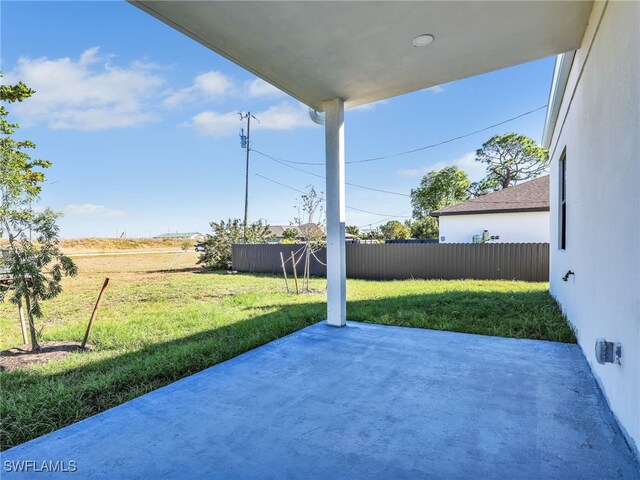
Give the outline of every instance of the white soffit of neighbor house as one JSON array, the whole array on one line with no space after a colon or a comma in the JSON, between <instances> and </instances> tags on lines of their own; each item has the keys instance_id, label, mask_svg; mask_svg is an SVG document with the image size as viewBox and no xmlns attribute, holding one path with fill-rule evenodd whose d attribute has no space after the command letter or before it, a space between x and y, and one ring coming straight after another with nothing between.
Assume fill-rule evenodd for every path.
<instances>
[{"instance_id":1,"label":"white soffit of neighbor house","mask_svg":"<svg viewBox=\"0 0 640 480\"><path fill-rule=\"evenodd\" d=\"M132 0L133 4L315 109L322 109L323 102L337 97L345 100L345 107L352 107L532 60L576 49L580 46L592 6L592 1L417 1L348 2L302 1L164 1ZM435 39L429 46L415 48L412 42L419 34L432 34Z\"/></svg>"}]
</instances>

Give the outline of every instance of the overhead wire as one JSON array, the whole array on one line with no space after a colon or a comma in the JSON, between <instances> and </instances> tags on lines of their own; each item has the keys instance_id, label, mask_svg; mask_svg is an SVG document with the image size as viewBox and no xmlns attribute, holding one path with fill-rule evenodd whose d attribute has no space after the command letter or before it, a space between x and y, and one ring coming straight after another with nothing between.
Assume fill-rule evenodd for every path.
<instances>
[{"instance_id":1,"label":"overhead wire","mask_svg":"<svg viewBox=\"0 0 640 480\"><path fill-rule=\"evenodd\" d=\"M369 162L401 156L433 148L459 140L491 129L531 114L543 109L547 107L547 104L542 106L494 124L488 126L471 132L438 142L421 147L405 151L387 155L358 160L344 162L348 164L353 164Z\"/></svg>"},{"instance_id":2,"label":"overhead wire","mask_svg":"<svg viewBox=\"0 0 640 480\"><path fill-rule=\"evenodd\" d=\"M344 162L347 164L357 164L370 162L402 156L437 147L478 134L540 111L549 105L544 105L504 120L476 130L444 140L413 149L386 155ZM253 148L252 151L264 157L282 165L318 178L325 179L326 177L303 169L293 165L324 165L324 162L312 162L294 161L276 157ZM347 185L372 191L400 196L410 197L411 195L348 182L344 182ZM382 220L366 224L358 228L384 222L386 220L397 218L412 218L404 214L411 209L405 209L404 211L396 215L389 216ZM269 178L260 174L255 175L299 193L307 193L303 191ZM375 215L387 215L347 206L346 207L353 210Z\"/></svg>"},{"instance_id":3,"label":"overhead wire","mask_svg":"<svg viewBox=\"0 0 640 480\"><path fill-rule=\"evenodd\" d=\"M322 179L326 179L326 177L322 175L317 174L283 162L283 161L253 149L252 151L258 153L263 156L270 159L275 162L287 167ZM364 185L356 184L349 182L345 182L345 184L351 186L372 191L394 195L399 196L410 197L410 194L408 194L370 187Z\"/></svg>"},{"instance_id":4,"label":"overhead wire","mask_svg":"<svg viewBox=\"0 0 640 480\"><path fill-rule=\"evenodd\" d=\"M478 134L537 112L549 106L546 104L515 116L476 130L441 141L420 147L387 155L362 159L358 160L346 161L345 164L355 164L375 161L402 156L433 148L459 140ZM306 162L289 160L275 157L255 149L251 150L273 160L292 164L311 165L324 165L324 162Z\"/></svg>"},{"instance_id":5,"label":"overhead wire","mask_svg":"<svg viewBox=\"0 0 640 480\"><path fill-rule=\"evenodd\" d=\"M360 229L365 227L368 226L376 225L395 218L402 218L404 214L410 210L412 210L410 208L404 210L397 215L391 216L388 217L374 222L370 222L359 226L356 228Z\"/></svg>"},{"instance_id":6,"label":"overhead wire","mask_svg":"<svg viewBox=\"0 0 640 480\"><path fill-rule=\"evenodd\" d=\"M411 218L413 217L402 215L391 215L391 216L387 213L383 213L375 212L354 207L347 205L345 207L351 210L357 211L369 214L374 215L382 216L390 218ZM270 178L258 173L254 175L279 185L283 187L297 192L302 194L306 194L307 192L301 190L291 186Z\"/></svg>"}]
</instances>

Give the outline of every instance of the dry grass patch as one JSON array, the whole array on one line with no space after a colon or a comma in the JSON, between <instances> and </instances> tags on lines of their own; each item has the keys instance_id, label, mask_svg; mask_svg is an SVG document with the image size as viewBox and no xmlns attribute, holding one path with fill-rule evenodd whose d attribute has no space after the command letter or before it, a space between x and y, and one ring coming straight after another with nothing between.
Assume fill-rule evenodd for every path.
<instances>
[{"instance_id":1,"label":"dry grass patch","mask_svg":"<svg viewBox=\"0 0 640 480\"><path fill-rule=\"evenodd\" d=\"M61 241L61 248L67 253L96 253L129 250L139 250L137 251L160 249L170 250L175 249L180 249L185 242L195 245L196 241L184 239L160 238L162 239L144 238L85 238L81 239L67 239Z\"/></svg>"}]
</instances>

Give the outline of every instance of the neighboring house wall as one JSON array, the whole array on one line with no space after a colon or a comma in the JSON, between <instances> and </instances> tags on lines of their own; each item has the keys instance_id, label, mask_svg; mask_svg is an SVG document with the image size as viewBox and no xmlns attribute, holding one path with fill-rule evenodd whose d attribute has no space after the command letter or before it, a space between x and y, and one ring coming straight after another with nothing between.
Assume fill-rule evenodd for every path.
<instances>
[{"instance_id":1,"label":"neighboring house wall","mask_svg":"<svg viewBox=\"0 0 640 480\"><path fill-rule=\"evenodd\" d=\"M550 216L549 212L519 212L513 213L475 214L463 215L443 215L439 217L439 235L441 243L472 243L472 236L482 234L484 230L488 230L490 236L499 236L499 240L492 240L492 242L503 243L549 243L549 230Z\"/></svg>"},{"instance_id":2,"label":"neighboring house wall","mask_svg":"<svg viewBox=\"0 0 640 480\"><path fill-rule=\"evenodd\" d=\"M640 2L598 2L594 6L582 46L576 53L549 146L551 161L551 293L558 300L571 323L576 327L578 340L614 412L631 442L640 445L640 106ZM560 182L559 161L566 149L567 230L566 251L559 248L559 188ZM593 345L598 337L622 343L622 365L597 364ZM565 282L561 279L569 269L576 273Z\"/></svg>"}]
</instances>

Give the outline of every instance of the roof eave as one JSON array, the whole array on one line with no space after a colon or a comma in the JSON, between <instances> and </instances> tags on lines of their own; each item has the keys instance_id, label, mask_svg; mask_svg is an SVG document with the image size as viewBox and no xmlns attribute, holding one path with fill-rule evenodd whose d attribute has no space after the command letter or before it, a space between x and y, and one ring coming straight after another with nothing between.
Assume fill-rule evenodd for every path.
<instances>
[{"instance_id":1,"label":"roof eave","mask_svg":"<svg viewBox=\"0 0 640 480\"><path fill-rule=\"evenodd\" d=\"M322 105L310 105L308 101L300 97L278 82L257 70L251 65L232 55L198 35L178 24L166 16L152 8L148 3L143 0L127 0L127 2L147 13L209 49L241 67L287 94L293 98L310 107L316 109L321 109Z\"/></svg>"},{"instance_id":2,"label":"roof eave","mask_svg":"<svg viewBox=\"0 0 640 480\"><path fill-rule=\"evenodd\" d=\"M546 117L543 131L542 142L543 148L549 149L559 114L560 108L566 88L571 68L575 55L575 51L570 51L557 56L550 90Z\"/></svg>"},{"instance_id":3,"label":"roof eave","mask_svg":"<svg viewBox=\"0 0 640 480\"><path fill-rule=\"evenodd\" d=\"M458 211L448 212L431 212L429 216L436 217L444 216L465 215L495 214L506 213L512 213L535 212L547 212L551 209L547 206L548 207L537 207L523 208L503 209L479 210Z\"/></svg>"}]
</instances>

